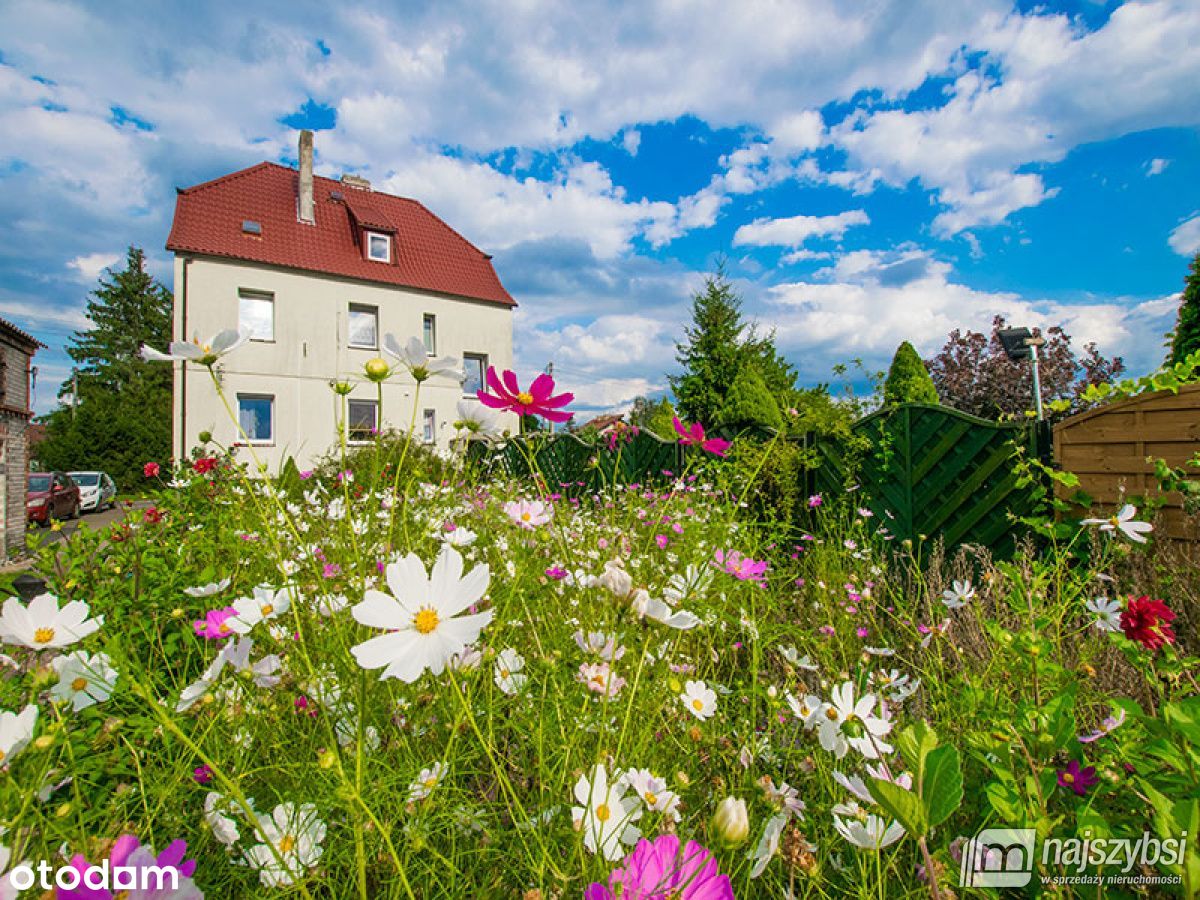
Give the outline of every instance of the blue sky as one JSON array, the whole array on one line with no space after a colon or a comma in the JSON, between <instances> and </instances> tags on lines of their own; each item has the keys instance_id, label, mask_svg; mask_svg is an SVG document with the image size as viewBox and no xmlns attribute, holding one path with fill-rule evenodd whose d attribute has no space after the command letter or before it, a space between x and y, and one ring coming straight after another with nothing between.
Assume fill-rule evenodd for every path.
<instances>
[{"instance_id":1,"label":"blue sky","mask_svg":"<svg viewBox=\"0 0 1200 900\"><path fill-rule=\"evenodd\" d=\"M722 257L752 319L771 329L807 384L829 379L832 365L857 356L880 368L903 339L932 354L952 328L984 329L997 312L1018 324L1055 325L1144 371L1158 366L1189 257L1200 243L1200 7L1194 0L1039 4L992 0L717 2L574 5L550 2L400 4L375 12L302 2L172 4L147 17L141 3L6 2L0 5L0 314L43 338L36 408L46 412L70 366L61 346L74 328L85 327L84 302L97 274L137 243L169 285L168 233L175 189L265 160L294 161L297 128L315 128L318 172L364 174L379 189L419 198L487 252L520 304L514 325L519 368L528 373L550 362L583 411L620 407L639 394L663 392L692 294Z\"/></svg>"}]
</instances>

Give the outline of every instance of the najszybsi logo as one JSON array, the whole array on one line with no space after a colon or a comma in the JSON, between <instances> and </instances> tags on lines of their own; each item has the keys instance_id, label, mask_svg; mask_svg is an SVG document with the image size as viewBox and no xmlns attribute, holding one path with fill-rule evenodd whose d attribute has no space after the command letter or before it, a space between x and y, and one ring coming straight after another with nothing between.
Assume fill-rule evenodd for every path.
<instances>
[{"instance_id":1,"label":"najszybsi logo","mask_svg":"<svg viewBox=\"0 0 1200 900\"><path fill-rule=\"evenodd\" d=\"M1020 887L1030 883L1035 865L1036 829L983 829L963 846L959 883L963 887Z\"/></svg>"},{"instance_id":2,"label":"najszybsi logo","mask_svg":"<svg viewBox=\"0 0 1200 900\"><path fill-rule=\"evenodd\" d=\"M1135 865L1150 867L1160 864L1171 866L1180 864L1186 852L1187 831L1176 838L1159 839L1147 832L1136 838L1095 838L1087 831L1083 837L1047 838L1042 843L1041 863L1046 870L1059 873L1044 880L1072 883L1080 879L1089 879L1088 883L1179 883L1179 876L1150 876L1133 873ZM964 844L960 870L960 887L1022 887L1031 881L1035 865L1036 830L1032 829L985 829ZM1109 870L1103 875L1082 875L1088 866L1104 866Z\"/></svg>"}]
</instances>

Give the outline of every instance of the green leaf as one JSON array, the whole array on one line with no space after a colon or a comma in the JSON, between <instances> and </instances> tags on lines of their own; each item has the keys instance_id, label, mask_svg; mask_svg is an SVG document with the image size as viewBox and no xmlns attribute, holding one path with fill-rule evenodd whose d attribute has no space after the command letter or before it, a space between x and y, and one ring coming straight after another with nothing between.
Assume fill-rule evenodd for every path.
<instances>
[{"instance_id":1,"label":"green leaf","mask_svg":"<svg viewBox=\"0 0 1200 900\"><path fill-rule=\"evenodd\" d=\"M907 727L897 736L896 746L909 769L916 773L918 781L923 772L925 759L929 752L937 746L937 736L933 728L923 721L918 721Z\"/></svg>"},{"instance_id":2,"label":"green leaf","mask_svg":"<svg viewBox=\"0 0 1200 900\"><path fill-rule=\"evenodd\" d=\"M960 805L963 799L963 779L958 750L954 746L944 745L929 752L925 762L925 774L920 788L927 824L932 828L944 822Z\"/></svg>"},{"instance_id":3,"label":"green leaf","mask_svg":"<svg viewBox=\"0 0 1200 900\"><path fill-rule=\"evenodd\" d=\"M1014 825L1024 823L1025 819L1025 812L1020 792L1014 786L1000 782L992 782L985 787L984 792L991 806L1006 824Z\"/></svg>"},{"instance_id":4,"label":"green leaf","mask_svg":"<svg viewBox=\"0 0 1200 900\"><path fill-rule=\"evenodd\" d=\"M872 796L886 812L900 823L910 835L916 838L923 837L927 830L924 812L920 799L912 792L892 782L880 779L869 779L867 785Z\"/></svg>"}]
</instances>

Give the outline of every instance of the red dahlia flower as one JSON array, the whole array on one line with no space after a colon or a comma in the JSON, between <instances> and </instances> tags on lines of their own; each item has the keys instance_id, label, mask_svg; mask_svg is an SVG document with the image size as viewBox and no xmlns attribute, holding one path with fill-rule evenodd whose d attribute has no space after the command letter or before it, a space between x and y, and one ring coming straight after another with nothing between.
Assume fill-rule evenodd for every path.
<instances>
[{"instance_id":1,"label":"red dahlia flower","mask_svg":"<svg viewBox=\"0 0 1200 900\"><path fill-rule=\"evenodd\" d=\"M1163 601L1150 599L1147 595L1136 598L1130 598L1120 617L1121 628L1128 639L1137 641L1152 652L1166 644L1175 642L1175 635L1169 623L1176 618L1176 613L1169 609Z\"/></svg>"},{"instance_id":2,"label":"red dahlia flower","mask_svg":"<svg viewBox=\"0 0 1200 900\"><path fill-rule=\"evenodd\" d=\"M563 423L571 419L571 413L560 410L574 400L574 394L568 393L553 396L555 384L552 377L545 373L540 374L525 391L521 390L515 373L506 369L499 378L494 367L489 367L486 376L487 385L493 393L489 393L483 389L478 390L477 397L483 405L493 409L509 410L523 416L530 415L540 416L552 422Z\"/></svg>"},{"instance_id":3,"label":"red dahlia flower","mask_svg":"<svg viewBox=\"0 0 1200 900\"><path fill-rule=\"evenodd\" d=\"M703 426L699 423L694 423L690 426L685 426L677 416L673 418L673 426L679 437L679 443L686 446L691 445L698 446L703 450L723 458L731 443L721 438L707 438Z\"/></svg>"},{"instance_id":4,"label":"red dahlia flower","mask_svg":"<svg viewBox=\"0 0 1200 900\"><path fill-rule=\"evenodd\" d=\"M153 478L158 476L161 470L160 465L156 462L147 462L143 468L143 473L145 478Z\"/></svg>"},{"instance_id":5,"label":"red dahlia flower","mask_svg":"<svg viewBox=\"0 0 1200 900\"><path fill-rule=\"evenodd\" d=\"M200 475L207 474L214 470L217 464L217 460L212 457L203 457L196 460L193 464L193 470Z\"/></svg>"}]
</instances>

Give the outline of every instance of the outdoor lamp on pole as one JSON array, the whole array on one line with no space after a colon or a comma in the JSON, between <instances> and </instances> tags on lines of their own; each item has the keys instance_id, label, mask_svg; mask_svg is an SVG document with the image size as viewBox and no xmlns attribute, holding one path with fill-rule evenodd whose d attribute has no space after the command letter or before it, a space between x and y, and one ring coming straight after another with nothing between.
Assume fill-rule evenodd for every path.
<instances>
[{"instance_id":1,"label":"outdoor lamp on pole","mask_svg":"<svg viewBox=\"0 0 1200 900\"><path fill-rule=\"evenodd\" d=\"M1045 345L1045 339L1032 333L1029 328L1014 328L1000 329L997 334L1009 359L1015 362L1025 359L1031 359L1032 365L1033 389L1037 420L1042 421L1044 417L1040 386L1039 359L1038 347Z\"/></svg>"}]
</instances>

